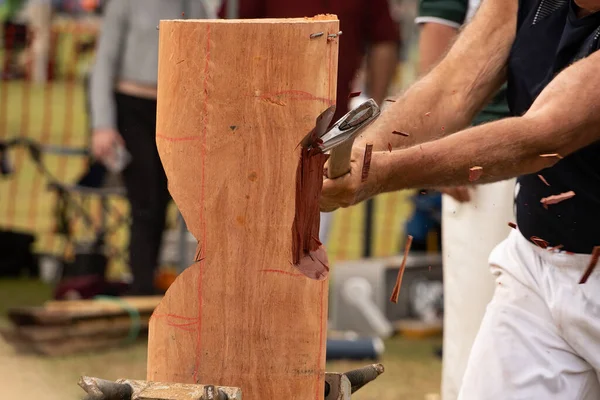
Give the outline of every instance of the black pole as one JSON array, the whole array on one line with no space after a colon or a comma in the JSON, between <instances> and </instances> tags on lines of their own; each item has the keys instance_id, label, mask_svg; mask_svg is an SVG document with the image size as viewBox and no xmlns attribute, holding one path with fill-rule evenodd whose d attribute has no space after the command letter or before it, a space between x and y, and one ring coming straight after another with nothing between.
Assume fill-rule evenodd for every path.
<instances>
[{"instance_id":1,"label":"black pole","mask_svg":"<svg viewBox=\"0 0 600 400\"><path fill-rule=\"evenodd\" d=\"M366 205L364 221L364 233L363 256L364 258L368 258L372 256L372 248L373 226L374 210L375 208L374 203L374 199L370 199L366 201Z\"/></svg>"}]
</instances>

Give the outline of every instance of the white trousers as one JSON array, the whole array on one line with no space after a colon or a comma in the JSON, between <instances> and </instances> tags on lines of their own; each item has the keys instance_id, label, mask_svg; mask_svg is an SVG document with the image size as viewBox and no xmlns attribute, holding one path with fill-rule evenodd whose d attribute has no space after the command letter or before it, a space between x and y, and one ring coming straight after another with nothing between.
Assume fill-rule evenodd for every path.
<instances>
[{"instance_id":1,"label":"white trousers","mask_svg":"<svg viewBox=\"0 0 600 400\"><path fill-rule=\"evenodd\" d=\"M544 250L528 242L518 231L513 230L509 237L494 249L489 259L491 271L496 279L496 289L493 299L489 305L472 350L459 397L460 400L505 400L520 399L587 400L600 399L600 385L598 379L600 368L600 270L594 272L585 284L577 284L590 260L590 255L572 255Z\"/></svg>"},{"instance_id":2,"label":"white trousers","mask_svg":"<svg viewBox=\"0 0 600 400\"><path fill-rule=\"evenodd\" d=\"M514 220L513 204L514 192L514 179L475 187L471 191L471 201L467 203L459 203L444 194L442 205L442 239L444 278L444 321L442 387L441 392L443 400L456 400L463 378L469 355L483 317L487 305L493 296L494 288L494 280L487 267L489 255L493 248L505 239L510 230L507 223Z\"/></svg>"}]
</instances>

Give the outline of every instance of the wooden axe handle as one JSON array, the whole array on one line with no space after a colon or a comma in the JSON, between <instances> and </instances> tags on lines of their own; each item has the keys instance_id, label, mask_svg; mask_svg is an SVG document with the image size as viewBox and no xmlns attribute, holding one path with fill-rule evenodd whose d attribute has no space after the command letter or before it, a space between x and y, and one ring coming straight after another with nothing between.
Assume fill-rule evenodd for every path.
<instances>
[{"instance_id":1,"label":"wooden axe handle","mask_svg":"<svg viewBox=\"0 0 600 400\"><path fill-rule=\"evenodd\" d=\"M354 142L354 138L352 138L330 150L330 156L328 160L327 174L330 179L334 179L342 176L349 172L351 168L351 155Z\"/></svg>"}]
</instances>

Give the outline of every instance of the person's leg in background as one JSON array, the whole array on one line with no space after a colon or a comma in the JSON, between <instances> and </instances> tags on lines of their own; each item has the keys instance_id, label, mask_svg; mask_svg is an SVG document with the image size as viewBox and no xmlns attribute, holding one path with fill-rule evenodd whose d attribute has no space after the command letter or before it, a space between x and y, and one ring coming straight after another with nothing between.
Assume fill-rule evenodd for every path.
<instances>
[{"instance_id":1,"label":"person's leg in background","mask_svg":"<svg viewBox=\"0 0 600 400\"><path fill-rule=\"evenodd\" d=\"M52 4L50 0L31 0L27 7L27 14L29 21L32 34L31 50L30 53L32 69L32 80L37 83L42 83L46 81L48 77L48 66L51 38L52 14Z\"/></svg>"},{"instance_id":2,"label":"person's leg in background","mask_svg":"<svg viewBox=\"0 0 600 400\"><path fill-rule=\"evenodd\" d=\"M414 209L413 215L405 222L405 234L413 237L411 251L428 252L436 252L440 250L440 244L441 240L440 236L440 221L441 195L436 192L428 192L423 190L417 192L412 198ZM436 242L432 243L432 233L437 233ZM401 243L400 248L404 249L405 244Z\"/></svg>"},{"instance_id":3,"label":"person's leg in background","mask_svg":"<svg viewBox=\"0 0 600 400\"><path fill-rule=\"evenodd\" d=\"M118 128L125 141L127 149L131 154L132 160L123 172L123 176L128 198L130 203L132 220L129 250L129 261L134 280L131 291L131 295L149 295L155 293L154 280L166 217L166 211L170 198L167 186L167 179L155 143L156 109L156 101L117 94L117 103Z\"/></svg>"},{"instance_id":4,"label":"person's leg in background","mask_svg":"<svg viewBox=\"0 0 600 400\"><path fill-rule=\"evenodd\" d=\"M489 255L495 246L504 240L509 232L508 222L513 221L514 179L492 184L470 187L471 198L470 202L460 203L447 195L443 195L442 208L442 238L444 301L443 355L442 382L442 399L452 400L457 398L470 352L487 306L493 295L495 287L494 280L487 267Z\"/></svg>"},{"instance_id":5,"label":"person's leg in background","mask_svg":"<svg viewBox=\"0 0 600 400\"><path fill-rule=\"evenodd\" d=\"M598 377L600 361L600 274L592 274L584 285L578 283L590 261L591 255L573 254L543 249L532 244L515 229L508 238L495 248L489 258L492 272L496 278L496 289L492 300L487 309L468 362L458 400L550 399L563 400L594 400L600 398L600 385Z\"/></svg>"}]
</instances>

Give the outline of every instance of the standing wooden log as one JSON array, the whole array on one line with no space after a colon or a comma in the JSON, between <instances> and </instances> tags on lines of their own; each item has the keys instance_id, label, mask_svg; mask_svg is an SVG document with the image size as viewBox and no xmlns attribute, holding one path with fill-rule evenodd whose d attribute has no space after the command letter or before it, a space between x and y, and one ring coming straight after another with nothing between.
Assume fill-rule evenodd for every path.
<instances>
[{"instance_id":1,"label":"standing wooden log","mask_svg":"<svg viewBox=\"0 0 600 400\"><path fill-rule=\"evenodd\" d=\"M169 181L169 188L191 231L199 241L197 261L174 282L151 319L149 337L148 381L215 384L242 388L244 399L323 399L328 286L326 267L310 279L292 262L297 261L298 242L292 243L303 234L293 233L293 228L314 229L315 221L307 225L295 223L297 205L318 202L318 190L305 190L301 196L317 195L312 199L297 197L298 179L304 177L319 189L322 173L300 161L302 150L297 144L314 126L316 117L336 100L338 38L327 36L338 32L339 23L336 16L326 15L313 18L252 20L160 21L157 144ZM322 248L309 254L323 256ZM318 233L318 207L315 227ZM303 264L310 256L305 251ZM324 33L311 38L311 33Z\"/></svg>"}]
</instances>

